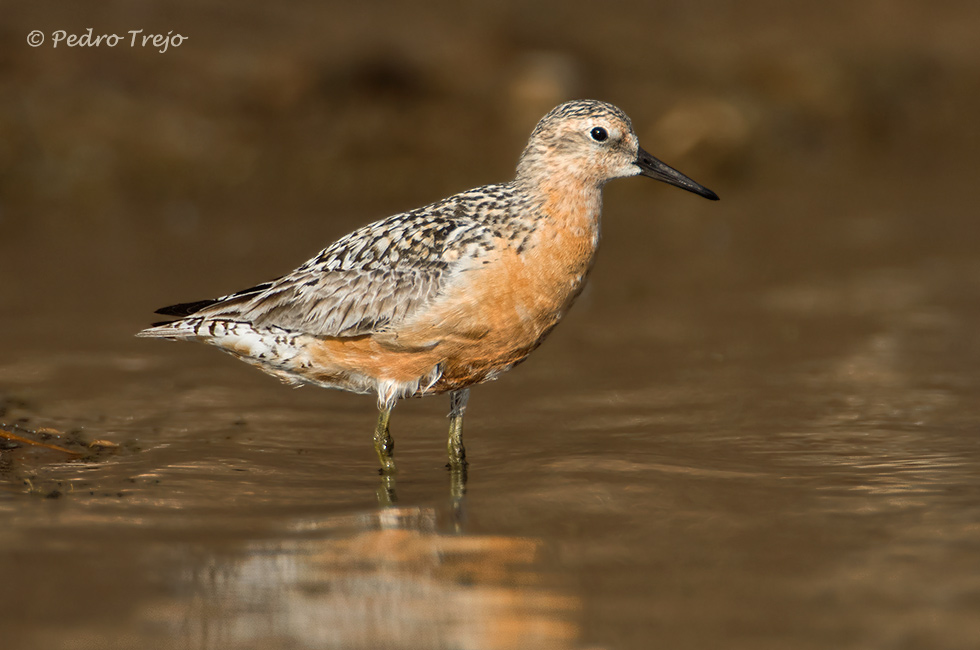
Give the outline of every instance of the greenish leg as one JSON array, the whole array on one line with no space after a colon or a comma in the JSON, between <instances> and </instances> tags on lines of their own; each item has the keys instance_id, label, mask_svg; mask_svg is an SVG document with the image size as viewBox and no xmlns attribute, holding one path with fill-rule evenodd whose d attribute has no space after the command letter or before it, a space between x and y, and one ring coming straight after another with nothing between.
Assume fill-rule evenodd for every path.
<instances>
[{"instance_id":1,"label":"greenish leg","mask_svg":"<svg viewBox=\"0 0 980 650\"><path fill-rule=\"evenodd\" d=\"M390 474L396 471L393 455L394 443L389 431L389 421L392 407L388 407L382 407L379 411L379 416L374 435L374 445L381 464L381 472L384 474Z\"/></svg>"},{"instance_id":2,"label":"greenish leg","mask_svg":"<svg viewBox=\"0 0 980 650\"><path fill-rule=\"evenodd\" d=\"M454 509L459 508L466 493L467 473L465 461L463 465L455 466L450 465L450 499Z\"/></svg>"},{"instance_id":3,"label":"greenish leg","mask_svg":"<svg viewBox=\"0 0 980 650\"><path fill-rule=\"evenodd\" d=\"M469 395L469 389L462 389L450 392L451 409L449 414L450 422L448 444L449 468L453 470L466 470L465 450L462 437L463 431L463 419Z\"/></svg>"}]
</instances>

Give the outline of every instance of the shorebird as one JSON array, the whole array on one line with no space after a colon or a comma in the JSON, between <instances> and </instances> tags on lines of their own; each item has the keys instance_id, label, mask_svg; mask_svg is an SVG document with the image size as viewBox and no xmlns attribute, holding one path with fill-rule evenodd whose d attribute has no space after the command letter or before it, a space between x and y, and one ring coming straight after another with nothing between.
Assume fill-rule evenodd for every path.
<instances>
[{"instance_id":1,"label":"shorebird","mask_svg":"<svg viewBox=\"0 0 980 650\"><path fill-rule=\"evenodd\" d=\"M373 439L383 474L396 471L388 419L398 398L450 393L449 468L466 468L462 421L472 385L491 380L524 360L559 322L583 288L600 240L601 189L608 180L642 174L716 201L717 195L641 149L627 114L611 104L590 99L562 103L544 116L533 130L510 182L479 187L367 225L343 237L291 272L279 278L222 297L160 308L157 313L177 318L140 331L137 336L202 341L225 351L290 384L309 384L377 396L379 414Z\"/></svg>"}]
</instances>

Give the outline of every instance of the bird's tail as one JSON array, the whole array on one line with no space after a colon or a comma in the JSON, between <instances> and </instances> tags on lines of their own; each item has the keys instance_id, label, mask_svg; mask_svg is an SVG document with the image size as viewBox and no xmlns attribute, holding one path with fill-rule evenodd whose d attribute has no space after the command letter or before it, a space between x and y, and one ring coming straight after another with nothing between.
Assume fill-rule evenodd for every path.
<instances>
[{"instance_id":1,"label":"bird's tail","mask_svg":"<svg viewBox=\"0 0 980 650\"><path fill-rule=\"evenodd\" d=\"M152 338L163 338L175 340L188 339L196 338L200 336L201 319L194 319L192 320L183 320L167 321L155 323L148 328L144 329L136 334L137 337Z\"/></svg>"}]
</instances>

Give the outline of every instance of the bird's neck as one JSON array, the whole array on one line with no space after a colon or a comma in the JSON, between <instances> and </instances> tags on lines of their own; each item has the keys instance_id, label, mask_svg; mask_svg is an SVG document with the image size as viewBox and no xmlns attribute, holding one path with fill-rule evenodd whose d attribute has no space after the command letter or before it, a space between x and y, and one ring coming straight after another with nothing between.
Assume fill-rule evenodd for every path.
<instances>
[{"instance_id":1,"label":"bird's neck","mask_svg":"<svg viewBox=\"0 0 980 650\"><path fill-rule=\"evenodd\" d=\"M533 269L539 283L547 286L546 291L562 301L564 310L578 293L593 264L600 238L601 187L572 181L569 176L554 175L542 178L532 187L524 188L538 206L533 211L535 224L526 241L524 258L526 266Z\"/></svg>"},{"instance_id":2,"label":"bird's neck","mask_svg":"<svg viewBox=\"0 0 980 650\"><path fill-rule=\"evenodd\" d=\"M597 246L600 227L602 201L600 184L581 180L569 174L553 174L551 175L538 175L534 183L524 182L524 191L534 198L539 208L540 217L545 223L539 224L539 228L547 232L559 232L587 239L594 239ZM522 183L520 177L517 182Z\"/></svg>"}]
</instances>

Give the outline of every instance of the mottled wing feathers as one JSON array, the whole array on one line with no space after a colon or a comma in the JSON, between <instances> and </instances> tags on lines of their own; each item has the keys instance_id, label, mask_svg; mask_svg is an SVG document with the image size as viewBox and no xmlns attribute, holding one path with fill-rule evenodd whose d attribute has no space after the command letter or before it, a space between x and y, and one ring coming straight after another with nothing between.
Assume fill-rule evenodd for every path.
<instances>
[{"instance_id":1,"label":"mottled wing feathers","mask_svg":"<svg viewBox=\"0 0 980 650\"><path fill-rule=\"evenodd\" d=\"M479 188L413 211L400 214L364 227L342 238L294 271L276 280L215 299L175 305L161 309L158 313L192 319L241 321L250 323L257 328L278 328L321 336L356 336L383 331L392 323L400 321L437 296L460 260L472 260L486 250L499 224L496 217L511 206L509 185Z\"/></svg>"},{"instance_id":2,"label":"mottled wing feathers","mask_svg":"<svg viewBox=\"0 0 980 650\"><path fill-rule=\"evenodd\" d=\"M442 283L442 273L438 269L384 270L359 269L327 271L314 268L307 271L298 271L279 280L268 289L248 300L229 304L220 303L195 315L212 318L225 317L248 322L258 329L275 327L322 336L357 336L384 330L390 322L400 320L437 294Z\"/></svg>"}]
</instances>

